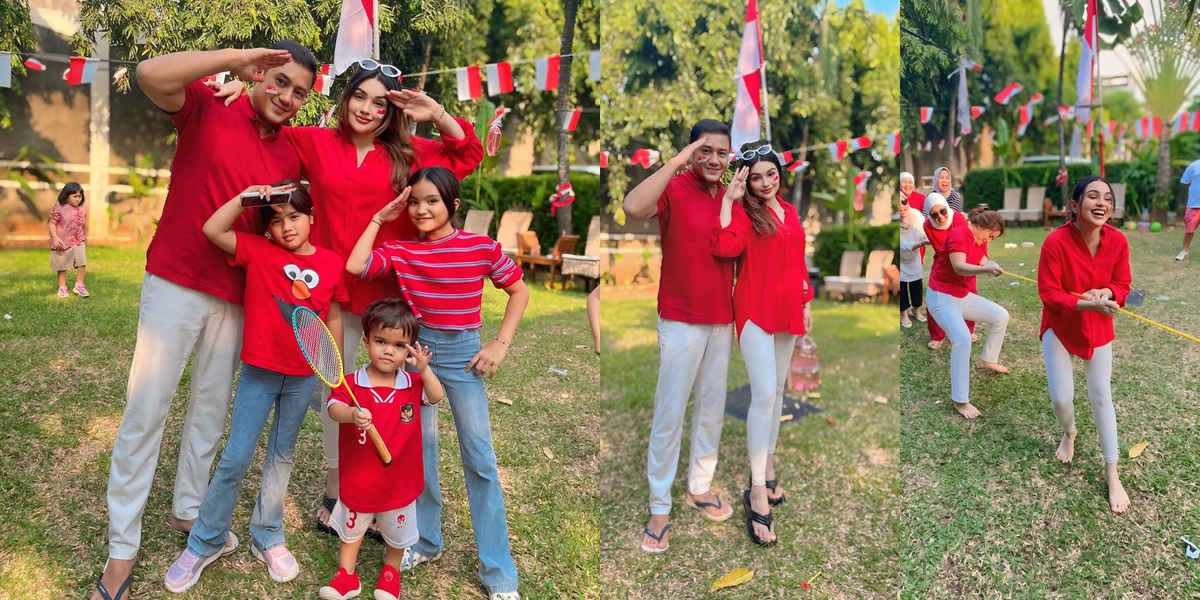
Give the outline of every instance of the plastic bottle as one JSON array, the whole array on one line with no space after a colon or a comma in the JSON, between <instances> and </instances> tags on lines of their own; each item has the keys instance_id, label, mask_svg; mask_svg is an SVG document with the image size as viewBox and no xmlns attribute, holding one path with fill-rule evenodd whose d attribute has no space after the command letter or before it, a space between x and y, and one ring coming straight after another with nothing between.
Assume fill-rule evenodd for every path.
<instances>
[{"instance_id":1,"label":"plastic bottle","mask_svg":"<svg viewBox=\"0 0 1200 600\"><path fill-rule=\"evenodd\" d=\"M806 335L798 337L795 343L789 369L789 378L790 387L795 391L800 392L816 389L819 385L819 358L817 344Z\"/></svg>"}]
</instances>

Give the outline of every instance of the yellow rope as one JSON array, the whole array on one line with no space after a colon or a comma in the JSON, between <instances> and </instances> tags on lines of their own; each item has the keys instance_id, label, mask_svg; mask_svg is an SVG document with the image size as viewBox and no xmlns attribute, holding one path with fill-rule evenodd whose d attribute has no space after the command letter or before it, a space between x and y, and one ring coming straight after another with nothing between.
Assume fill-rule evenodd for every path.
<instances>
[{"instance_id":1,"label":"yellow rope","mask_svg":"<svg viewBox=\"0 0 1200 600\"><path fill-rule=\"evenodd\" d=\"M1200 339L1174 329L1118 307L1118 312L1142 321L1189 340L1200 344ZM1004 271L1003 274L1034 284L1038 283L1036 280L1012 273ZM1070 292L1076 296L1081 297L1081 294Z\"/></svg>"}]
</instances>

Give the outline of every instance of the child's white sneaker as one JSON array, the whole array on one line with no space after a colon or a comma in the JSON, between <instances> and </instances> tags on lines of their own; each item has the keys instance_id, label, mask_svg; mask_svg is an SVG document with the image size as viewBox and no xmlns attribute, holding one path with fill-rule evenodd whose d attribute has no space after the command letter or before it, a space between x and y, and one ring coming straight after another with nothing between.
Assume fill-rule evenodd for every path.
<instances>
[{"instance_id":1,"label":"child's white sneaker","mask_svg":"<svg viewBox=\"0 0 1200 600\"><path fill-rule=\"evenodd\" d=\"M419 553L410 548L405 548L401 563L401 571L409 571L421 564L435 561L441 558L442 553L440 552L431 557Z\"/></svg>"},{"instance_id":2,"label":"child's white sneaker","mask_svg":"<svg viewBox=\"0 0 1200 600\"><path fill-rule=\"evenodd\" d=\"M515 592L498 592L490 594L490 600L520 600L520 596L519 593L514 591Z\"/></svg>"}]
</instances>

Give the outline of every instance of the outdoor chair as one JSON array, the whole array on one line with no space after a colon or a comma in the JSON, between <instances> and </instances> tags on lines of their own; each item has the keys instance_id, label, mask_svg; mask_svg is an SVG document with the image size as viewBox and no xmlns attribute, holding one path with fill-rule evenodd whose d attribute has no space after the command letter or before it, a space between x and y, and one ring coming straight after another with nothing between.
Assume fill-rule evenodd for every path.
<instances>
[{"instance_id":1,"label":"outdoor chair","mask_svg":"<svg viewBox=\"0 0 1200 600\"><path fill-rule=\"evenodd\" d=\"M519 251L516 258L516 262L519 267L529 266L528 272L531 282L536 282L536 266L543 265L550 267L551 282L552 287L556 278L556 273L563 264L563 255L574 253L580 237L573 235L561 235L555 244L550 255L542 255L536 232L527 231L520 234L519 241Z\"/></svg>"},{"instance_id":2,"label":"outdoor chair","mask_svg":"<svg viewBox=\"0 0 1200 600\"><path fill-rule=\"evenodd\" d=\"M1020 211L1020 203L1022 188L1005 188L1004 193L1003 208L998 211L1004 221L1009 222L1013 222L1018 220Z\"/></svg>"},{"instance_id":3,"label":"outdoor chair","mask_svg":"<svg viewBox=\"0 0 1200 600\"><path fill-rule=\"evenodd\" d=\"M864 253L860 251L847 251L843 253L838 276L825 276L824 282L826 297L830 297L833 292L843 295L850 293L852 280L861 276Z\"/></svg>"},{"instance_id":4,"label":"outdoor chair","mask_svg":"<svg viewBox=\"0 0 1200 600\"><path fill-rule=\"evenodd\" d=\"M503 213L498 229L496 240L501 246L504 253L510 256L516 256L518 252L518 234L528 231L532 223L533 212L514 211L510 210Z\"/></svg>"},{"instance_id":5,"label":"outdoor chair","mask_svg":"<svg viewBox=\"0 0 1200 600\"><path fill-rule=\"evenodd\" d=\"M463 227L464 231L471 233L483 235L488 235L489 230L494 211L477 210L473 209L468 211Z\"/></svg>"},{"instance_id":6,"label":"outdoor chair","mask_svg":"<svg viewBox=\"0 0 1200 600\"><path fill-rule=\"evenodd\" d=\"M1125 199L1127 187L1127 183L1116 183L1111 185L1114 198L1114 210L1109 220L1115 220L1119 222L1123 221L1125 217Z\"/></svg>"},{"instance_id":7,"label":"outdoor chair","mask_svg":"<svg viewBox=\"0 0 1200 600\"><path fill-rule=\"evenodd\" d=\"M1025 209L1021 210L1019 215L1018 220L1022 222L1032 222L1036 223L1039 219L1044 219L1043 209L1043 202L1045 198L1046 187L1042 186L1028 187L1026 195Z\"/></svg>"},{"instance_id":8,"label":"outdoor chair","mask_svg":"<svg viewBox=\"0 0 1200 600\"><path fill-rule=\"evenodd\" d=\"M579 276L585 278L585 291L591 292L592 285L598 283L600 276L600 269L601 217L593 216L590 222L584 251L584 255L568 254L563 254L562 272L563 276Z\"/></svg>"},{"instance_id":9,"label":"outdoor chair","mask_svg":"<svg viewBox=\"0 0 1200 600\"><path fill-rule=\"evenodd\" d=\"M884 273L886 266L892 264L894 257L894 250L877 250L871 252L868 258L865 277L852 278L851 282L850 293L856 297L860 296L873 297L882 293L885 286Z\"/></svg>"},{"instance_id":10,"label":"outdoor chair","mask_svg":"<svg viewBox=\"0 0 1200 600\"><path fill-rule=\"evenodd\" d=\"M901 284L898 265L888 265L885 271L884 276L885 283L883 291L883 299L885 307L889 302L889 297L892 293L898 296L900 292Z\"/></svg>"}]
</instances>

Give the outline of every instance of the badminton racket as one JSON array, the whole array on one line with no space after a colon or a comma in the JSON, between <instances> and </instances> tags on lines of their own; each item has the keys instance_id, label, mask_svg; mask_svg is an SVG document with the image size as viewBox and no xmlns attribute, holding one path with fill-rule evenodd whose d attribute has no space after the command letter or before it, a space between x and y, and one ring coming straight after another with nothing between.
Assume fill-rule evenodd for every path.
<instances>
[{"instance_id":1,"label":"badminton racket","mask_svg":"<svg viewBox=\"0 0 1200 600\"><path fill-rule=\"evenodd\" d=\"M343 363L334 338L327 326L315 311L302 306L294 309L292 315L292 326L298 343L309 365L318 377L331 388L343 387L358 410L362 409L343 375ZM375 427L371 425L367 431L385 465L389 467L392 463L391 455Z\"/></svg>"},{"instance_id":2,"label":"badminton racket","mask_svg":"<svg viewBox=\"0 0 1200 600\"><path fill-rule=\"evenodd\" d=\"M1121 313L1142 321L1194 342L1200 343L1200 339L1169 327L1121 308L1116 309ZM1038 283L1036 280L1005 271L1004 270L1003 274L1034 284ZM1078 297L1082 297L1080 293L1069 292Z\"/></svg>"}]
</instances>

